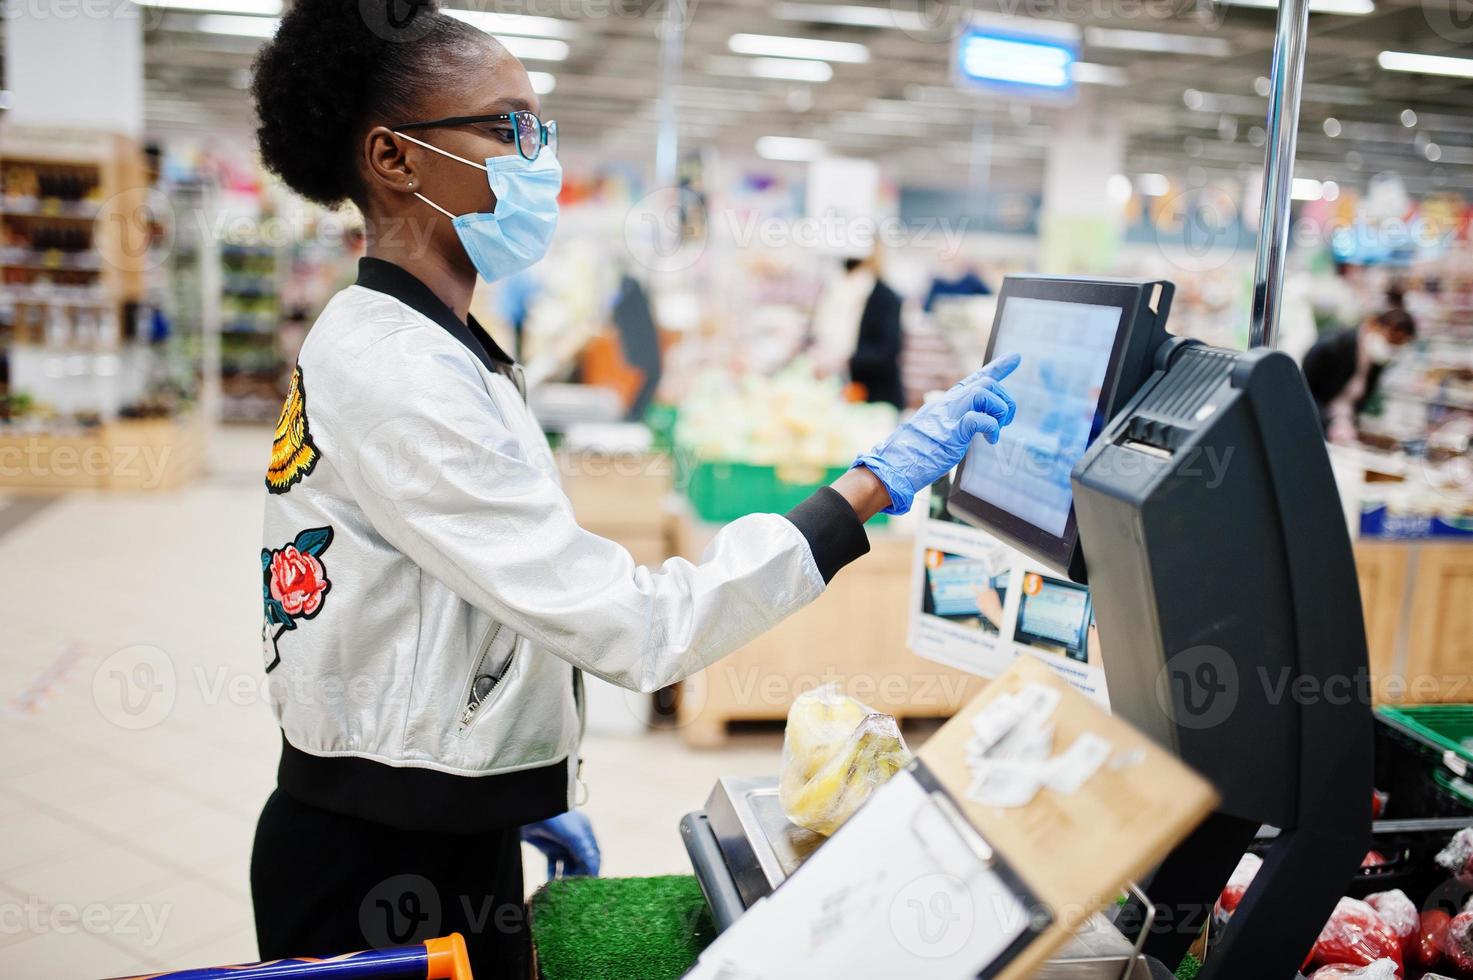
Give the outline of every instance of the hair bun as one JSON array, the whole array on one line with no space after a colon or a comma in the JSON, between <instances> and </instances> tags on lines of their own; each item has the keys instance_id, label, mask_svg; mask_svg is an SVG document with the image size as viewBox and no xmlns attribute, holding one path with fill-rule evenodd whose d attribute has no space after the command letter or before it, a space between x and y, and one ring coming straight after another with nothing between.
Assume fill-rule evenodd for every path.
<instances>
[{"instance_id":1,"label":"hair bun","mask_svg":"<svg viewBox=\"0 0 1473 980\"><path fill-rule=\"evenodd\" d=\"M263 163L299 195L326 206L336 206L358 193L357 145L366 125L383 117L412 113L417 100L432 85L441 84L446 59L433 57L443 49L485 36L470 26L440 13L436 0L295 0L283 17L275 37L264 46L255 60L252 89L258 118L257 139Z\"/></svg>"}]
</instances>

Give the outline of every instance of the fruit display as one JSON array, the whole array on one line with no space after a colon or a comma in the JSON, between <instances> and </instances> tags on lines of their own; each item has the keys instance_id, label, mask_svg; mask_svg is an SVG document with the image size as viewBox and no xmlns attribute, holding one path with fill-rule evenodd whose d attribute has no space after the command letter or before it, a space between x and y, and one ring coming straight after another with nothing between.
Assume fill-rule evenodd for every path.
<instances>
[{"instance_id":1,"label":"fruit display","mask_svg":"<svg viewBox=\"0 0 1473 980\"><path fill-rule=\"evenodd\" d=\"M1443 960L1447 931L1452 917L1442 909L1424 910L1420 915L1418 932L1414 952L1414 959L1417 965L1425 969L1437 966Z\"/></svg>"},{"instance_id":2,"label":"fruit display","mask_svg":"<svg viewBox=\"0 0 1473 980\"><path fill-rule=\"evenodd\" d=\"M800 695L790 707L785 732L779 799L786 816L797 825L827 836L833 834L863 803L873 791L911 761L911 755L904 742L895 719L841 693L836 684L828 684Z\"/></svg>"},{"instance_id":3,"label":"fruit display","mask_svg":"<svg viewBox=\"0 0 1473 980\"><path fill-rule=\"evenodd\" d=\"M798 465L821 467L848 465L855 456L889 434L898 421L893 405L846 402L838 378L819 378L809 363L801 358L771 377L752 375L739 378L711 371L700 376L680 406L674 441L680 448L708 459L779 466Z\"/></svg>"}]
</instances>

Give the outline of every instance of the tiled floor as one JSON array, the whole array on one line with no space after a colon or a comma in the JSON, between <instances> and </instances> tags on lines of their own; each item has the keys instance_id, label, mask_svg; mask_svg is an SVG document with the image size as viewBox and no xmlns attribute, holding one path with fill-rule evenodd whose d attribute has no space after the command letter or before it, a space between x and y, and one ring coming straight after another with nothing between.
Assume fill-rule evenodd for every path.
<instances>
[{"instance_id":1,"label":"tiled floor","mask_svg":"<svg viewBox=\"0 0 1473 980\"><path fill-rule=\"evenodd\" d=\"M278 739L269 708L259 697L259 582L260 463L270 439L264 431L234 429L216 440L214 474L182 492L144 496L71 495L44 507L0 497L0 593L3 597L3 652L0 656L0 977L12 980L107 977L151 970L239 962L256 958L246 873L254 820L272 784ZM669 731L647 734L590 734L584 749L589 812L601 839L607 875L638 875L689 871L676 827L681 815L699 806L717 775L775 773L781 742L777 732L740 736L723 752L692 752ZM541 879L540 860L527 851L529 889ZM143 702L128 692L153 691Z\"/></svg>"}]
</instances>

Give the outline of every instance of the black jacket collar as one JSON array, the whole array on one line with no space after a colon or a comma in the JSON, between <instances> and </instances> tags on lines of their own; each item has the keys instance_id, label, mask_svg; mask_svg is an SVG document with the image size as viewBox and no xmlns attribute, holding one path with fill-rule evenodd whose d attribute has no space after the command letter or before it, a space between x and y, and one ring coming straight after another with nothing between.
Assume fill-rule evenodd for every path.
<instances>
[{"instance_id":1,"label":"black jacket collar","mask_svg":"<svg viewBox=\"0 0 1473 980\"><path fill-rule=\"evenodd\" d=\"M464 323L419 279L398 265L381 259L365 256L360 259L356 285L383 293L398 300L439 325L458 340L489 369L509 375L514 362L472 316Z\"/></svg>"}]
</instances>

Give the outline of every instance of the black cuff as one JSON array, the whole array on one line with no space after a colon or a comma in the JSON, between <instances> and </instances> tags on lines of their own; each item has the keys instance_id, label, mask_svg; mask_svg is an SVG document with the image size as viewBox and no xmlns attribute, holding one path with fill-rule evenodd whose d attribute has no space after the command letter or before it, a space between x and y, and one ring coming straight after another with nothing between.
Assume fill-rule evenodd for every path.
<instances>
[{"instance_id":1,"label":"black cuff","mask_svg":"<svg viewBox=\"0 0 1473 980\"><path fill-rule=\"evenodd\" d=\"M841 568L870 551L870 545L862 523L848 501L831 487L823 486L785 515L806 539L815 562L826 585Z\"/></svg>"}]
</instances>

